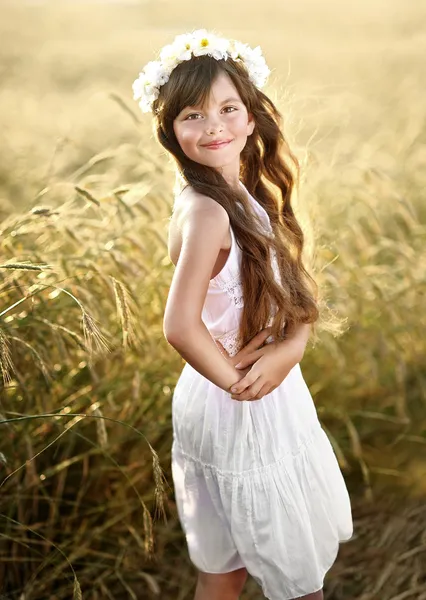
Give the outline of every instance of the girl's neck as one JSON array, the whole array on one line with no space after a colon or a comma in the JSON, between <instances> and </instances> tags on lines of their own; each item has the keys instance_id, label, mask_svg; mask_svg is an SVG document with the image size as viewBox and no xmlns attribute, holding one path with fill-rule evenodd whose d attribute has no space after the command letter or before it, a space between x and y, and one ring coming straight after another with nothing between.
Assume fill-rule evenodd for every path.
<instances>
[{"instance_id":1,"label":"girl's neck","mask_svg":"<svg viewBox=\"0 0 426 600\"><path fill-rule=\"evenodd\" d=\"M229 165L222 167L218 169L222 176L231 188L236 191L239 187L240 183L239 175L240 169L240 163L234 165Z\"/></svg>"},{"instance_id":2,"label":"girl's neck","mask_svg":"<svg viewBox=\"0 0 426 600\"><path fill-rule=\"evenodd\" d=\"M182 192L183 189L188 185L182 176L177 172L174 189L174 194L177 195ZM225 179L230 187L235 191L239 190L242 183L238 177L229 178L225 176Z\"/></svg>"}]
</instances>

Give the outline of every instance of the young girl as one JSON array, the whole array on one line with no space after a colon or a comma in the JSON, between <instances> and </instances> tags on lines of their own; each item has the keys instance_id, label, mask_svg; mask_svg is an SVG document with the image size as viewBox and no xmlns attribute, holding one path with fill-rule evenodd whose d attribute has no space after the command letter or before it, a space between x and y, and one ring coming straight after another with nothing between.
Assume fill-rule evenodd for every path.
<instances>
[{"instance_id":1,"label":"young girl","mask_svg":"<svg viewBox=\"0 0 426 600\"><path fill-rule=\"evenodd\" d=\"M195 600L237 600L249 573L260 583L265 597L274 600L301 598L321 600L324 575L336 559L339 543L352 536L351 503L333 449L318 420L312 398L299 368L312 325L319 317L311 279L302 264L303 234L291 208L291 193L297 177L297 161L288 148L280 128L280 115L271 100L260 90L270 73L260 50L201 31L179 36L161 51L160 60L149 63L134 84L134 96L143 110L153 112L158 140L175 159L182 189L176 195L169 233L169 252L175 268L164 316L164 336L186 361L174 391L172 467L177 505L191 559L199 571Z\"/></svg>"}]
</instances>

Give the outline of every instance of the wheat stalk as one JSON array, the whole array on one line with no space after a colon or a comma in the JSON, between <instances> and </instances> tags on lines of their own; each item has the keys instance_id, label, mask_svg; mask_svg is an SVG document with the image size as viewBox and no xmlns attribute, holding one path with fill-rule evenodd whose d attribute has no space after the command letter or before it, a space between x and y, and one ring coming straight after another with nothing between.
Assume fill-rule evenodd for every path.
<instances>
[{"instance_id":1,"label":"wheat stalk","mask_svg":"<svg viewBox=\"0 0 426 600\"><path fill-rule=\"evenodd\" d=\"M128 349L128 345L133 343L134 339L134 331L131 313L127 297L128 292L123 284L115 278L111 277L114 289L118 315L121 323L123 335L122 341L124 350Z\"/></svg>"}]
</instances>

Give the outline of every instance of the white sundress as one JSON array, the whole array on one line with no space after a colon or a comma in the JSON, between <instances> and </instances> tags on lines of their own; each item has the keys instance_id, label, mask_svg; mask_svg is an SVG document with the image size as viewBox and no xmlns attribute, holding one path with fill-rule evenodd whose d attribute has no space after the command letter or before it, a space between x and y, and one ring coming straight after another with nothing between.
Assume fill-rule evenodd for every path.
<instances>
[{"instance_id":1,"label":"white sundress","mask_svg":"<svg viewBox=\"0 0 426 600\"><path fill-rule=\"evenodd\" d=\"M172 406L173 424L172 471L178 514L186 537L190 559L199 570L209 573L225 573L244 567L261 586L265 597L271 600L290 600L320 590L323 586L324 576L336 559L339 543L351 539L353 531L350 498L332 446L318 419L315 406L298 363L277 388L259 400L244 402L237 401L186 363L175 387ZM218 340L231 356L239 351L237 333L243 305L240 269L241 253L231 227L232 246L226 263L220 273L210 281L202 317L213 338ZM267 212L243 187L256 214L260 216L266 231L272 232Z\"/></svg>"}]
</instances>

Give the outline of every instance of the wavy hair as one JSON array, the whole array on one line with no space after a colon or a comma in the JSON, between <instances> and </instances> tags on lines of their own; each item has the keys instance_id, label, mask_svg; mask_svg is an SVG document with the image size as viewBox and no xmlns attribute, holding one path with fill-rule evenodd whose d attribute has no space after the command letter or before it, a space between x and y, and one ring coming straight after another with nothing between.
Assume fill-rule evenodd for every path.
<instances>
[{"instance_id":1,"label":"wavy hair","mask_svg":"<svg viewBox=\"0 0 426 600\"><path fill-rule=\"evenodd\" d=\"M271 325L274 339L285 339L287 332L300 323L315 323L319 317L317 298L318 287L301 262L305 236L294 214L291 202L292 191L299 179L299 163L289 147L281 130L281 115L271 100L251 83L244 64L231 59L217 60L208 56L200 56L181 63L172 71L169 81L160 88L160 94L153 106L155 131L158 141L175 159L180 177L196 191L213 199L226 210L239 247L242 251L242 284L244 305L240 327L240 340L243 346L262 329L268 326L271 318L271 307L275 307ZM249 192L268 212L274 236L268 236L259 230L257 218L250 210L250 202L243 189L237 190L231 188L218 170L192 161L183 152L176 138L173 127L174 120L186 106L196 106L207 98L213 81L222 71L229 76L247 109L254 116L255 128L240 156L240 179ZM281 277L281 285L275 280L270 257L274 250ZM243 205L243 212L237 204Z\"/></svg>"}]
</instances>

